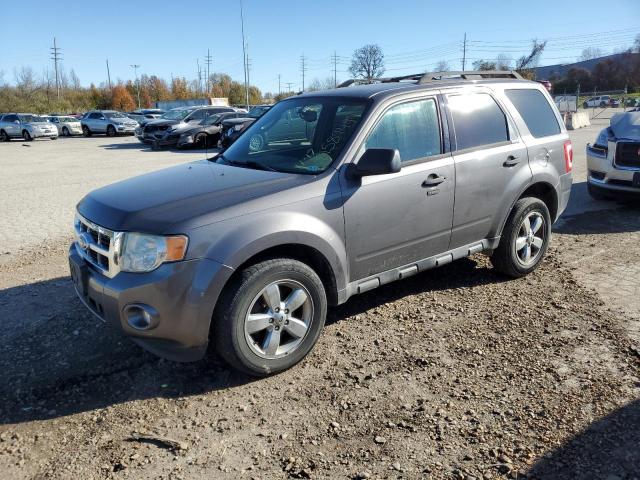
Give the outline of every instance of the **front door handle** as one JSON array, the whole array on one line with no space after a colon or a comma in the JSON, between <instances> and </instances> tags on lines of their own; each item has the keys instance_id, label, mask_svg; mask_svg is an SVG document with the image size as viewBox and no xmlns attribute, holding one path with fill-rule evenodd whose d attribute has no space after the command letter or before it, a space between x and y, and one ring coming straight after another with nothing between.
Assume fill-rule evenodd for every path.
<instances>
[{"instance_id":1,"label":"front door handle","mask_svg":"<svg viewBox=\"0 0 640 480\"><path fill-rule=\"evenodd\" d=\"M445 181L447 179L444 177L440 176L436 174L432 174L427 177L427 179L422 183L422 187L428 188L429 187L434 187L439 185Z\"/></svg>"},{"instance_id":2,"label":"front door handle","mask_svg":"<svg viewBox=\"0 0 640 480\"><path fill-rule=\"evenodd\" d=\"M511 154L503 164L503 166L508 168L516 166L519 162L519 161L518 157L512 155Z\"/></svg>"}]
</instances>

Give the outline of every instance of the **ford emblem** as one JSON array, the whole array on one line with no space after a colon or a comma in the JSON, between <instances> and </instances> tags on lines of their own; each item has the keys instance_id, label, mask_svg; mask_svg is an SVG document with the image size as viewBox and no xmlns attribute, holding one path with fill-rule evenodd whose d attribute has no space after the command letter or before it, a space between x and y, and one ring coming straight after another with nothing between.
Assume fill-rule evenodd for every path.
<instances>
[{"instance_id":1,"label":"ford emblem","mask_svg":"<svg viewBox=\"0 0 640 480\"><path fill-rule=\"evenodd\" d=\"M79 234L77 241L79 247L83 250L87 251L92 240L90 234L86 233Z\"/></svg>"}]
</instances>

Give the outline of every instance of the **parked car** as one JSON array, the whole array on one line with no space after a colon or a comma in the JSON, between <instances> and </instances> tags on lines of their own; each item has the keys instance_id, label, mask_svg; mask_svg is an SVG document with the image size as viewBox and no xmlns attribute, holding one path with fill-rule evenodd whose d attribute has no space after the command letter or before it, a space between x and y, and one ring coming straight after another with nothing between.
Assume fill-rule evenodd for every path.
<instances>
[{"instance_id":1,"label":"parked car","mask_svg":"<svg viewBox=\"0 0 640 480\"><path fill-rule=\"evenodd\" d=\"M76 118L71 116L61 115L53 115L48 117L48 119L52 124L56 126L59 135L65 136L80 135L83 133L81 124L80 120Z\"/></svg>"},{"instance_id":2,"label":"parked car","mask_svg":"<svg viewBox=\"0 0 640 480\"><path fill-rule=\"evenodd\" d=\"M140 125L143 121L144 122L157 119L161 117L165 112L165 110L159 109L139 109L132 112L128 112L126 115L133 120L137 121Z\"/></svg>"},{"instance_id":3,"label":"parked car","mask_svg":"<svg viewBox=\"0 0 640 480\"><path fill-rule=\"evenodd\" d=\"M26 141L31 141L36 138L49 138L56 141L58 137L58 132L55 126L49 122L47 118L35 114L25 113L7 113L0 117L0 141L8 141L12 138L21 138Z\"/></svg>"},{"instance_id":4,"label":"parked car","mask_svg":"<svg viewBox=\"0 0 640 480\"><path fill-rule=\"evenodd\" d=\"M592 97L588 99L583 102L583 108L600 107L605 107L609 106L611 98L609 95L605 95L599 96Z\"/></svg>"},{"instance_id":5,"label":"parked car","mask_svg":"<svg viewBox=\"0 0 640 480\"><path fill-rule=\"evenodd\" d=\"M627 98L625 101L625 107L640 107L640 98L635 98L631 97L633 98Z\"/></svg>"},{"instance_id":6,"label":"parked car","mask_svg":"<svg viewBox=\"0 0 640 480\"><path fill-rule=\"evenodd\" d=\"M246 129L250 125L255 122L256 118L244 116L243 117L225 120L221 123L220 142L220 146L223 148L227 148L238 139L238 138ZM261 148L257 144L254 148L255 149Z\"/></svg>"},{"instance_id":7,"label":"parked car","mask_svg":"<svg viewBox=\"0 0 640 480\"><path fill-rule=\"evenodd\" d=\"M390 82L303 94L283 100L251 124L235 143L215 157L129 179L91 192L78 203L75 224L76 239L69 249L71 276L79 296L90 311L158 355L175 360L197 360L205 355L209 342L229 364L252 375L270 375L297 364L314 348L323 327L329 305L345 303L352 296L479 252L489 253L496 272L519 278L535 270L545 256L553 223L566 208L571 189L572 147L560 115L544 86L509 72L485 80L482 72L474 72L473 80L426 78L426 82ZM304 137L290 119L298 118L306 124ZM255 151L252 140L259 135L266 143Z\"/></svg>"},{"instance_id":8,"label":"parked car","mask_svg":"<svg viewBox=\"0 0 640 480\"><path fill-rule=\"evenodd\" d=\"M617 196L633 194L640 195L640 112L627 112L614 115L610 122L610 126L600 132L594 144L587 145L588 191L593 198L599 200L613 199Z\"/></svg>"},{"instance_id":9,"label":"parked car","mask_svg":"<svg viewBox=\"0 0 640 480\"><path fill-rule=\"evenodd\" d=\"M247 116L254 118L258 118L268 111L273 106L271 105L256 105L250 109Z\"/></svg>"},{"instance_id":10,"label":"parked car","mask_svg":"<svg viewBox=\"0 0 640 480\"><path fill-rule=\"evenodd\" d=\"M177 137L177 148L205 148L216 147L220 140L222 128L222 122L229 119L243 117L245 114L238 112L226 112L215 114L210 116L199 124L195 125L188 123L182 127L166 132L167 136Z\"/></svg>"},{"instance_id":11,"label":"parked car","mask_svg":"<svg viewBox=\"0 0 640 480\"><path fill-rule=\"evenodd\" d=\"M176 146L180 135L175 133L186 130L190 126L194 126L199 125L210 116L215 114L228 112L232 113L236 111L231 107L208 106L202 107L192 108L175 113L174 118L163 118L149 122L139 129L136 133L137 138L144 143L152 143L159 147L169 147Z\"/></svg>"},{"instance_id":12,"label":"parked car","mask_svg":"<svg viewBox=\"0 0 640 480\"><path fill-rule=\"evenodd\" d=\"M609 106L612 107L619 107L621 104L620 100L616 98L611 97L609 101Z\"/></svg>"},{"instance_id":13,"label":"parked car","mask_svg":"<svg viewBox=\"0 0 640 480\"><path fill-rule=\"evenodd\" d=\"M136 121L131 119L124 114L120 112L112 110L95 110L87 112L82 118L81 122L83 134L87 137L97 133L104 133L108 136L112 137L117 135L130 134L134 134L135 128L139 125Z\"/></svg>"}]
</instances>

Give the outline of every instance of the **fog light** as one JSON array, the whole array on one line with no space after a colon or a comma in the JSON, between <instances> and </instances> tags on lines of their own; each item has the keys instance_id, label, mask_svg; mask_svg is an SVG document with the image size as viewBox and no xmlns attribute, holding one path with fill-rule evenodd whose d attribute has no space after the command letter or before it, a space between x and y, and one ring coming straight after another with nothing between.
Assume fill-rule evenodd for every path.
<instances>
[{"instance_id":1,"label":"fog light","mask_svg":"<svg viewBox=\"0 0 640 480\"><path fill-rule=\"evenodd\" d=\"M159 314L154 308L143 304L130 304L125 307L124 312L127 322L131 327L137 330L149 330L155 328L159 322Z\"/></svg>"}]
</instances>

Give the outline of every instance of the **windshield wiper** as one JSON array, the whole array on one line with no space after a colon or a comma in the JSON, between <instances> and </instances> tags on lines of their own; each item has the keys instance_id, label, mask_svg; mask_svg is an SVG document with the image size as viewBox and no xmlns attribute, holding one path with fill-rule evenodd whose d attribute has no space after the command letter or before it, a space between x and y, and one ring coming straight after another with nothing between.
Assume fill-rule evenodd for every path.
<instances>
[{"instance_id":1,"label":"windshield wiper","mask_svg":"<svg viewBox=\"0 0 640 480\"><path fill-rule=\"evenodd\" d=\"M245 162L240 162L231 160L226 158L223 154L219 154L218 156L214 157L212 161L217 162L220 158L226 163L233 166L237 166L243 168L250 168L268 171L279 172L272 167L259 162L250 160Z\"/></svg>"}]
</instances>

